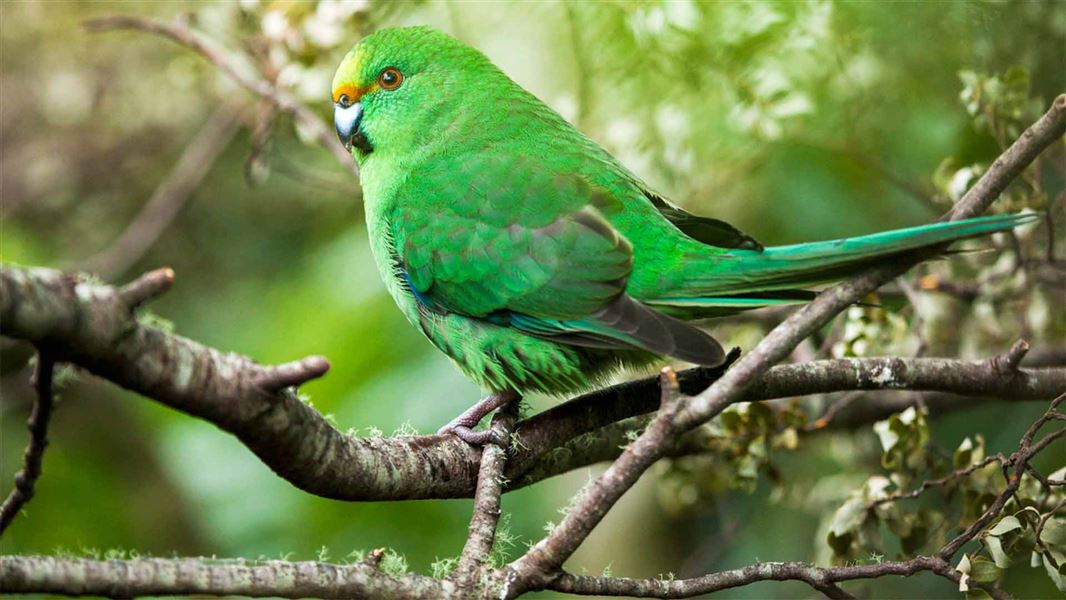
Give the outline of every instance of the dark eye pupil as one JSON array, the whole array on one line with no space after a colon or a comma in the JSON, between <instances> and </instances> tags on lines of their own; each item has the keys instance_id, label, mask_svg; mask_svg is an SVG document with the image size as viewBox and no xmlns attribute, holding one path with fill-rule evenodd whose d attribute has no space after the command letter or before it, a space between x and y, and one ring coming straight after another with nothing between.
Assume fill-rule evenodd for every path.
<instances>
[{"instance_id":1,"label":"dark eye pupil","mask_svg":"<svg viewBox=\"0 0 1066 600\"><path fill-rule=\"evenodd\" d=\"M340 105L344 108L350 107L351 103L350 98L346 95L341 95L339 99Z\"/></svg>"},{"instance_id":2,"label":"dark eye pupil","mask_svg":"<svg viewBox=\"0 0 1066 600\"><path fill-rule=\"evenodd\" d=\"M386 70L382 75L382 81L386 84L390 85L396 83L397 77L395 71L390 70Z\"/></svg>"}]
</instances>

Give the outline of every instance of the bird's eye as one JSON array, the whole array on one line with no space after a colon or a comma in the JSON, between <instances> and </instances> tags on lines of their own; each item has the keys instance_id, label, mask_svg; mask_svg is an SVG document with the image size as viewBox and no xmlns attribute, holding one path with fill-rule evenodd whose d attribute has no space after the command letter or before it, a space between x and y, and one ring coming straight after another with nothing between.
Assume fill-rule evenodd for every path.
<instances>
[{"instance_id":1,"label":"bird's eye","mask_svg":"<svg viewBox=\"0 0 1066 600\"><path fill-rule=\"evenodd\" d=\"M382 70L377 79L378 85L383 89L389 91L397 89L403 83L403 76L401 72L395 68L389 67Z\"/></svg>"},{"instance_id":2,"label":"bird's eye","mask_svg":"<svg viewBox=\"0 0 1066 600\"><path fill-rule=\"evenodd\" d=\"M352 102L348 95L342 94L338 99L338 104L343 108L348 109L352 104Z\"/></svg>"}]
</instances>

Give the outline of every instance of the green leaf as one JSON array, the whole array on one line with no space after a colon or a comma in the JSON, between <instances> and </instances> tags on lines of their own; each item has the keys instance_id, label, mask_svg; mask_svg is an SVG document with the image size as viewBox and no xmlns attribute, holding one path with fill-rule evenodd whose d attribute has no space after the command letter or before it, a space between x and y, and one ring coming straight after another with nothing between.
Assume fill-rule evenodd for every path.
<instances>
[{"instance_id":1,"label":"green leaf","mask_svg":"<svg viewBox=\"0 0 1066 600\"><path fill-rule=\"evenodd\" d=\"M992 558L996 566L1004 569L1009 567L1011 563L1010 558L1004 550L1001 541L999 537L990 535L984 538L983 541L987 550Z\"/></svg>"},{"instance_id":2,"label":"green leaf","mask_svg":"<svg viewBox=\"0 0 1066 600\"><path fill-rule=\"evenodd\" d=\"M1002 575L1002 569L996 565L993 561L986 557L978 555L971 558L971 569L970 576L975 581L983 583L991 583L997 581Z\"/></svg>"},{"instance_id":3,"label":"green leaf","mask_svg":"<svg viewBox=\"0 0 1066 600\"><path fill-rule=\"evenodd\" d=\"M1045 522L1044 526L1040 533L1040 542L1050 548L1066 553L1066 519L1062 518L1053 518Z\"/></svg>"},{"instance_id":4,"label":"green leaf","mask_svg":"<svg viewBox=\"0 0 1066 600\"><path fill-rule=\"evenodd\" d=\"M851 543L859 535L860 529L869 516L865 501L858 497L852 497L836 510L831 521L827 540L836 555L845 556L849 554Z\"/></svg>"},{"instance_id":5,"label":"green leaf","mask_svg":"<svg viewBox=\"0 0 1066 600\"><path fill-rule=\"evenodd\" d=\"M988 534L994 536L1001 536L1004 534L1014 530L1023 528L1023 525L1016 517L1008 515L999 520L997 523L988 530Z\"/></svg>"},{"instance_id":6,"label":"green leaf","mask_svg":"<svg viewBox=\"0 0 1066 600\"><path fill-rule=\"evenodd\" d=\"M1049 559L1047 555L1043 555L1042 560L1049 577L1051 578L1058 590L1066 593L1066 581L1060 571L1061 570L1055 567Z\"/></svg>"},{"instance_id":7,"label":"green leaf","mask_svg":"<svg viewBox=\"0 0 1066 600\"><path fill-rule=\"evenodd\" d=\"M887 453L893 449L899 441L900 437L890 426L890 420L885 420L876 422L873 427L874 432L878 435L883 451Z\"/></svg>"},{"instance_id":8,"label":"green leaf","mask_svg":"<svg viewBox=\"0 0 1066 600\"><path fill-rule=\"evenodd\" d=\"M743 420L741 416L736 409L728 410L723 411L720 416L722 425L727 431L734 432L740 430Z\"/></svg>"},{"instance_id":9,"label":"green leaf","mask_svg":"<svg viewBox=\"0 0 1066 600\"><path fill-rule=\"evenodd\" d=\"M972 440L968 435L956 450L953 456L953 465L955 469L959 469L964 468L983 460L985 455L984 448L984 441L983 436L977 434Z\"/></svg>"},{"instance_id":10,"label":"green leaf","mask_svg":"<svg viewBox=\"0 0 1066 600\"><path fill-rule=\"evenodd\" d=\"M968 575L971 573L972 567L970 559L968 554L964 554L957 565L955 570L960 573L964 575ZM960 589L960 591L966 591L961 589Z\"/></svg>"}]
</instances>

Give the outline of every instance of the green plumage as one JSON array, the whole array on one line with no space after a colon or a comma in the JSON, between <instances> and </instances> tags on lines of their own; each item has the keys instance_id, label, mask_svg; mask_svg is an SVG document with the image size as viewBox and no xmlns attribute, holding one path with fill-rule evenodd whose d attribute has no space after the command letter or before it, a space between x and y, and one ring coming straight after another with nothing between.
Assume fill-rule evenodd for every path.
<instances>
[{"instance_id":1,"label":"green plumage","mask_svg":"<svg viewBox=\"0 0 1066 600\"><path fill-rule=\"evenodd\" d=\"M376 261L390 292L407 317L472 379L493 391L567 393L591 386L621 365L644 363L664 354L703 364L719 364L723 351L709 335L682 321L776 304L809 301L808 287L840 278L894 254L1001 230L1035 219L1036 215L1009 215L930 225L843 240L767 248L723 221L691 215L665 202L615 159L497 69L481 53L435 30L420 27L383 30L361 41L345 58L334 80L334 100L357 100L361 107L355 156L360 166L368 226ZM403 83L392 91L374 83L388 67L400 71Z\"/></svg>"}]
</instances>

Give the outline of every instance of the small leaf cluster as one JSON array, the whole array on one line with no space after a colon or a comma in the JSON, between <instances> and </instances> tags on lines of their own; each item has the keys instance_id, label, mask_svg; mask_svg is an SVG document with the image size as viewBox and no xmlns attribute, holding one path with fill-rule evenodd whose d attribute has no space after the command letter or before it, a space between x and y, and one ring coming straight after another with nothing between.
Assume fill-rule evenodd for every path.
<instances>
[{"instance_id":1,"label":"small leaf cluster","mask_svg":"<svg viewBox=\"0 0 1066 600\"><path fill-rule=\"evenodd\" d=\"M904 342L908 332L906 320L897 312L890 311L876 304L877 298L871 298L870 304L853 306L846 311L841 339L834 343L831 351L836 358L869 356L872 350L890 349Z\"/></svg>"},{"instance_id":2,"label":"small leaf cluster","mask_svg":"<svg viewBox=\"0 0 1066 600\"><path fill-rule=\"evenodd\" d=\"M963 86L959 97L969 115L974 118L975 125L978 129L992 133L997 139L1014 138L1019 136L1025 123L1032 121L1034 116L1039 115L1044 102L1030 96L1031 84L1028 70L1019 66L1013 66L1001 74L992 74L971 70L963 70L958 74Z\"/></svg>"},{"instance_id":3,"label":"small leaf cluster","mask_svg":"<svg viewBox=\"0 0 1066 600\"><path fill-rule=\"evenodd\" d=\"M728 407L719 417L696 432L696 440L705 452L672 461L666 469L659 492L662 503L670 512L681 512L711 500L723 490L736 489L750 493L754 492L763 474L775 485L781 484L783 477L774 463L775 452L797 450L800 442L800 432L808 422L808 415L797 402L773 404L762 402L744 402Z\"/></svg>"},{"instance_id":4,"label":"small leaf cluster","mask_svg":"<svg viewBox=\"0 0 1066 600\"><path fill-rule=\"evenodd\" d=\"M853 490L832 515L825 540L836 562L848 562L867 555L882 556L888 554L885 532L895 538L900 560L938 550L948 539L977 521L1007 488L1008 478L1003 469L1003 456L986 456L984 439L979 435L965 438L950 457L944 456L932 446L925 408L912 407L873 426L882 447L881 464L887 473L871 476L859 489ZM1033 567L1043 566L1057 587L1064 592L1063 574L1066 569L1066 518L1061 515L1066 499L1062 486L1046 486L1028 471L1022 475L1018 490L1008 501L1001 516L976 536L981 548L964 555L956 567L962 578L960 591L982 595L970 582L989 584L998 581L1009 566L1027 562ZM1066 472L1066 467L1048 476L1045 481L1058 481Z\"/></svg>"},{"instance_id":5,"label":"small leaf cluster","mask_svg":"<svg viewBox=\"0 0 1066 600\"><path fill-rule=\"evenodd\" d=\"M931 473L941 466L930 450L930 435L926 408L910 407L904 411L872 426L882 448L881 465L889 473L870 477L860 488L850 492L846 501L835 511L830 519L826 542L832 551L835 562L844 562L868 554L885 555L882 533L882 525L898 539L902 554L912 557L927 544L931 532L944 516L937 510L905 511L895 502L888 502L893 491L907 490L921 475Z\"/></svg>"}]
</instances>

